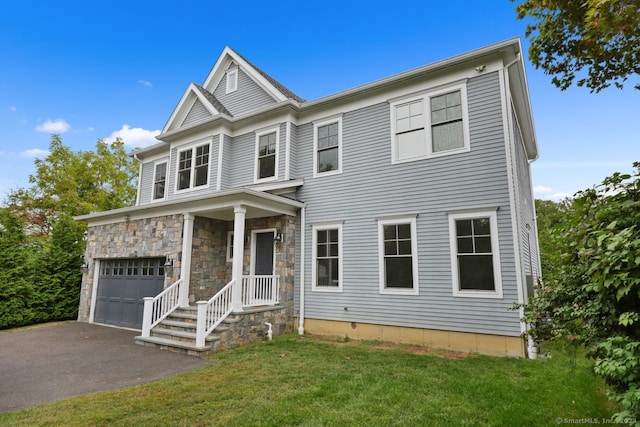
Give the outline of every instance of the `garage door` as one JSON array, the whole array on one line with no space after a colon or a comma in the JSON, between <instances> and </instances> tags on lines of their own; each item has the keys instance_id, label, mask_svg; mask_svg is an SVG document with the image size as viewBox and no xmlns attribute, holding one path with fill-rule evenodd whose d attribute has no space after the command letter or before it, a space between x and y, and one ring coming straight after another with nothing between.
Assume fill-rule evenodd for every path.
<instances>
[{"instance_id":1,"label":"garage door","mask_svg":"<svg viewBox=\"0 0 640 427\"><path fill-rule=\"evenodd\" d=\"M125 327L140 329L142 324L143 310L143 298L149 296L154 297L162 291L164 286L164 259L158 258L136 258L129 259L101 260L94 318L95 322Z\"/></svg>"}]
</instances>

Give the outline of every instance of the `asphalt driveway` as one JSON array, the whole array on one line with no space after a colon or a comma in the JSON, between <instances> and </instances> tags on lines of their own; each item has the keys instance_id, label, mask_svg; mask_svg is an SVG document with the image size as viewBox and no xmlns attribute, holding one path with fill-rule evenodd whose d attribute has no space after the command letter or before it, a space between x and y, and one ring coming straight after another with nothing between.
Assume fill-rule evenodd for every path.
<instances>
[{"instance_id":1,"label":"asphalt driveway","mask_svg":"<svg viewBox=\"0 0 640 427\"><path fill-rule=\"evenodd\" d=\"M153 381L207 365L211 362L194 357L134 344L134 338L138 332L85 323L68 322L4 331L0 331L0 412L12 411L87 393L118 388Z\"/></svg>"}]
</instances>

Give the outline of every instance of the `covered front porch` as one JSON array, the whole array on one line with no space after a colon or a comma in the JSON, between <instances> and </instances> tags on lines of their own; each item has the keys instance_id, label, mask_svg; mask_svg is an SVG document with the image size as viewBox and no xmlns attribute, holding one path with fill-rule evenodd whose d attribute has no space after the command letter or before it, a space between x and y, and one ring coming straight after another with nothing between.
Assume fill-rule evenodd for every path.
<instances>
[{"instance_id":1,"label":"covered front porch","mask_svg":"<svg viewBox=\"0 0 640 427\"><path fill-rule=\"evenodd\" d=\"M183 309L195 327L193 345L197 348L205 347L208 335L231 314L254 313L261 311L280 310L292 321L293 310L296 215L304 204L289 198L247 189L223 191L216 196L182 202L174 201L92 215L89 221L89 233L87 259L95 259L86 274L87 292L94 295L90 304L95 308L96 290L99 286L96 271L102 260L110 258L151 257L164 256L165 288L159 295L146 297L141 302L142 319L141 338L153 337L155 328L161 328L161 323L174 324L179 322L171 317L176 310ZM100 242L104 237L113 241L123 230L127 232L117 251ZM93 307L88 318L91 322L95 311ZM94 230L90 222L100 222ZM261 327L271 319L265 318ZM106 257L101 252L110 251ZM167 223L171 231L167 234Z\"/></svg>"}]
</instances>

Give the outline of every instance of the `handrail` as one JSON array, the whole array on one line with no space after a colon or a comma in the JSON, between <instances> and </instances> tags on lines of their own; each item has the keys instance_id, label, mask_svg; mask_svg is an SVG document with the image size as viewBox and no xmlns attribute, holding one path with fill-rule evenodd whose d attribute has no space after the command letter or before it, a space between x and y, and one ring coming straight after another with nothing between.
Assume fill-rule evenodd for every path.
<instances>
[{"instance_id":1,"label":"handrail","mask_svg":"<svg viewBox=\"0 0 640 427\"><path fill-rule=\"evenodd\" d=\"M248 307L266 305L274 305L279 303L280 277L279 275L242 275L242 302L244 307Z\"/></svg>"},{"instance_id":2,"label":"handrail","mask_svg":"<svg viewBox=\"0 0 640 427\"><path fill-rule=\"evenodd\" d=\"M179 306L180 286L182 282L182 278L180 278L155 297L143 297L144 305L142 329L142 337L149 337L151 329L163 320Z\"/></svg>"},{"instance_id":3,"label":"handrail","mask_svg":"<svg viewBox=\"0 0 640 427\"><path fill-rule=\"evenodd\" d=\"M196 347L205 347L205 337L209 334L231 313L232 309L231 301L232 299L232 289L236 280L232 280L208 301L197 301L197 308Z\"/></svg>"}]
</instances>

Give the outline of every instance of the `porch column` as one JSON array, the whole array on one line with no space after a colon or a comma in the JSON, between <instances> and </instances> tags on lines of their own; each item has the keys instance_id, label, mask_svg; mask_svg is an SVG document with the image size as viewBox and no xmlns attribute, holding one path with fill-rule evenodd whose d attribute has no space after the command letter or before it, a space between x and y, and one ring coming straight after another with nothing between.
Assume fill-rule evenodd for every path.
<instances>
[{"instance_id":1,"label":"porch column","mask_svg":"<svg viewBox=\"0 0 640 427\"><path fill-rule=\"evenodd\" d=\"M180 306L189 306L189 296L190 276L191 260L193 236L194 216L188 212L183 215L183 236L180 277L182 278L182 282L180 286L179 299Z\"/></svg>"},{"instance_id":2,"label":"porch column","mask_svg":"<svg viewBox=\"0 0 640 427\"><path fill-rule=\"evenodd\" d=\"M242 294L243 257L244 247L245 224L246 208L240 204L239 206L234 207L234 233L233 250L232 273L232 280L236 280L232 289L232 296L231 305L234 312L242 312Z\"/></svg>"}]
</instances>

